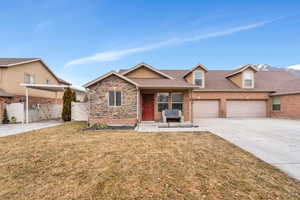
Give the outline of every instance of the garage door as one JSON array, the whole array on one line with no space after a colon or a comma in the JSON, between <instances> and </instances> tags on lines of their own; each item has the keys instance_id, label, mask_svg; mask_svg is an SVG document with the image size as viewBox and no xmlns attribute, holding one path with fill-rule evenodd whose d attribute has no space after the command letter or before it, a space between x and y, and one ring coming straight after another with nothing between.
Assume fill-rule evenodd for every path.
<instances>
[{"instance_id":1,"label":"garage door","mask_svg":"<svg viewBox=\"0 0 300 200\"><path fill-rule=\"evenodd\" d=\"M219 101L217 100L200 100L198 101L194 101L193 104L193 119L204 118L215 118L219 117Z\"/></svg>"},{"instance_id":2,"label":"garage door","mask_svg":"<svg viewBox=\"0 0 300 200\"><path fill-rule=\"evenodd\" d=\"M237 118L250 117L266 117L266 101L251 101L247 100L249 101L227 101L227 117Z\"/></svg>"}]
</instances>

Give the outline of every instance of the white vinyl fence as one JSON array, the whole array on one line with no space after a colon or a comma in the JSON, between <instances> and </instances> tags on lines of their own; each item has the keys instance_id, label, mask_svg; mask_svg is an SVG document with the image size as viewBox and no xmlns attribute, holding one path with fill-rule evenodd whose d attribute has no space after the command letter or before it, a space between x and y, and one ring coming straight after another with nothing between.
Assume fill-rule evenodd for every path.
<instances>
[{"instance_id":1,"label":"white vinyl fence","mask_svg":"<svg viewBox=\"0 0 300 200\"><path fill-rule=\"evenodd\" d=\"M29 117L29 122L34 122L44 120L48 120L57 119L61 118L62 109L62 105L60 104L34 104L29 108L28 113ZM11 120L11 116L16 118L16 122L20 122L24 121L25 123L25 108L24 103L14 103L6 105L7 112L9 120Z\"/></svg>"},{"instance_id":2,"label":"white vinyl fence","mask_svg":"<svg viewBox=\"0 0 300 200\"><path fill-rule=\"evenodd\" d=\"M76 102L72 102L71 113L72 122L73 121L87 121L88 119L88 103L82 103Z\"/></svg>"},{"instance_id":3,"label":"white vinyl fence","mask_svg":"<svg viewBox=\"0 0 300 200\"><path fill-rule=\"evenodd\" d=\"M16 122L24 122L25 120L25 108L24 103L14 103L6 105L7 115L9 120L11 120L12 117L15 117L16 118Z\"/></svg>"},{"instance_id":4,"label":"white vinyl fence","mask_svg":"<svg viewBox=\"0 0 300 200\"><path fill-rule=\"evenodd\" d=\"M29 122L32 122L44 120L58 119L61 118L62 109L62 105L60 104L36 104L29 109Z\"/></svg>"}]
</instances>

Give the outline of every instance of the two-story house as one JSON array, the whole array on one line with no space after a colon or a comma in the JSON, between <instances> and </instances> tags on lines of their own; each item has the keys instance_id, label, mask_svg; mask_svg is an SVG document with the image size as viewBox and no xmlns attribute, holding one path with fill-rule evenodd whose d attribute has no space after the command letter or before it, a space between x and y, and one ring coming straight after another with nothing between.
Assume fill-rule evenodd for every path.
<instances>
[{"instance_id":1,"label":"two-story house","mask_svg":"<svg viewBox=\"0 0 300 200\"><path fill-rule=\"evenodd\" d=\"M84 85L89 90L90 96L90 108L89 119L91 123L133 124L142 121L161 121L161 111L168 108L181 110L184 116L185 121L196 121L202 118L233 117L237 118L248 117L275 117L300 118L300 78L291 73L283 71L259 71L251 65L245 65L235 70L209 70L204 66L199 64L189 70L163 70L157 69L145 63L141 63L129 69L110 72Z\"/></svg>"},{"instance_id":2,"label":"two-story house","mask_svg":"<svg viewBox=\"0 0 300 200\"><path fill-rule=\"evenodd\" d=\"M3 111L5 103L12 103L25 101L25 87L20 85L23 83L34 84L42 84L65 85L71 85L71 84L57 77L50 69L41 59L37 58L0 58L0 119L3 115ZM29 104L58 103L62 103L62 93L60 92L57 93L43 90L30 89L29 100Z\"/></svg>"}]
</instances>

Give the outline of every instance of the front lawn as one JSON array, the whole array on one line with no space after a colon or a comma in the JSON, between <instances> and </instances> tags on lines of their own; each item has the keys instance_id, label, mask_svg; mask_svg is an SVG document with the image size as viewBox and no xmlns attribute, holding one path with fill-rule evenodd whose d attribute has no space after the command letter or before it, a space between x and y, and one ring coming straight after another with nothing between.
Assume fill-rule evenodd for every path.
<instances>
[{"instance_id":1,"label":"front lawn","mask_svg":"<svg viewBox=\"0 0 300 200\"><path fill-rule=\"evenodd\" d=\"M53 199L187 199L300 199L300 183L278 170L237 147L210 133L136 133L132 131L98 131L82 133L83 123L68 123L63 125L17 135L0 138L0 199L28 199L32 200Z\"/></svg>"}]
</instances>

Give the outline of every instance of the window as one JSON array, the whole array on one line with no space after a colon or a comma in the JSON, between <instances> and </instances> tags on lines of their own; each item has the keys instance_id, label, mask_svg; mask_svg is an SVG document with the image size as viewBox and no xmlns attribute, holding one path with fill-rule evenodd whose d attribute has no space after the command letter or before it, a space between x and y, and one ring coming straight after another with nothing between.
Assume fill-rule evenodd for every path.
<instances>
[{"instance_id":1,"label":"window","mask_svg":"<svg viewBox=\"0 0 300 200\"><path fill-rule=\"evenodd\" d=\"M169 93L160 93L159 92L157 101L158 103L158 112L162 112L163 110L168 109L168 103Z\"/></svg>"},{"instance_id":2,"label":"window","mask_svg":"<svg viewBox=\"0 0 300 200\"><path fill-rule=\"evenodd\" d=\"M172 109L177 109L182 111L183 109L183 94L181 93L173 93L171 94L172 98Z\"/></svg>"},{"instance_id":3,"label":"window","mask_svg":"<svg viewBox=\"0 0 300 200\"><path fill-rule=\"evenodd\" d=\"M272 99L272 110L275 111L280 111L281 108L280 99L279 97L276 97Z\"/></svg>"},{"instance_id":4,"label":"window","mask_svg":"<svg viewBox=\"0 0 300 200\"><path fill-rule=\"evenodd\" d=\"M26 84L33 84L35 81L34 76L30 74L25 74L24 81Z\"/></svg>"},{"instance_id":5,"label":"window","mask_svg":"<svg viewBox=\"0 0 300 200\"><path fill-rule=\"evenodd\" d=\"M110 106L121 106L121 91L117 91L113 90L115 91L109 91L108 98L109 107Z\"/></svg>"},{"instance_id":6,"label":"window","mask_svg":"<svg viewBox=\"0 0 300 200\"><path fill-rule=\"evenodd\" d=\"M199 86L202 87L203 87L203 72L201 71L195 71L194 74L194 84Z\"/></svg>"},{"instance_id":7,"label":"window","mask_svg":"<svg viewBox=\"0 0 300 200\"><path fill-rule=\"evenodd\" d=\"M247 88L253 88L253 72L247 71L248 72L244 72L244 87Z\"/></svg>"},{"instance_id":8,"label":"window","mask_svg":"<svg viewBox=\"0 0 300 200\"><path fill-rule=\"evenodd\" d=\"M51 82L51 81L47 79L46 82L46 84L50 84Z\"/></svg>"}]
</instances>

